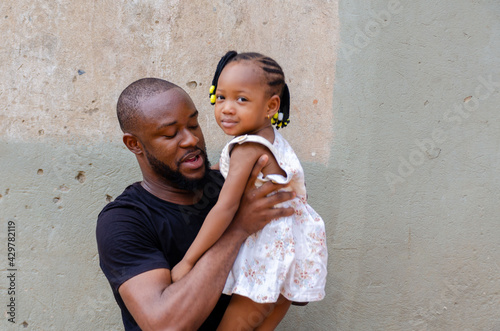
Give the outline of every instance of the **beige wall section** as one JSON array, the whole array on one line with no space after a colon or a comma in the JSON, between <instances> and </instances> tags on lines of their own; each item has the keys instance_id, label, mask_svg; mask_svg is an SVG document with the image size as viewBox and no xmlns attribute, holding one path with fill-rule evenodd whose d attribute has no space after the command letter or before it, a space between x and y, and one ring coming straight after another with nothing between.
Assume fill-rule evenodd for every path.
<instances>
[{"instance_id":1,"label":"beige wall section","mask_svg":"<svg viewBox=\"0 0 500 331\"><path fill-rule=\"evenodd\" d=\"M219 150L226 138L214 122L207 94L218 59L228 50L261 52L272 57L282 65L292 94L292 121L301 125L291 125L287 136L294 136L307 128L311 130L310 139L300 139L295 142L297 152L306 160L327 163L331 144L332 97L338 33L337 1L298 1L272 4L267 1L240 2L230 1L84 1L80 2L52 1L11 2L2 4L2 29L7 47L2 49L3 60L0 67L6 78L0 82L0 102L7 106L1 116L0 133L4 139L15 141L46 141L50 139L84 139L91 142L116 141L119 134L116 124L115 105L119 92L133 81L146 76L165 78L187 89L200 109L204 126L207 132L218 134L207 134L209 147Z\"/></svg>"},{"instance_id":2,"label":"beige wall section","mask_svg":"<svg viewBox=\"0 0 500 331\"><path fill-rule=\"evenodd\" d=\"M113 108L120 91L133 80L147 76L165 77L187 89L199 107L212 161L227 139L214 123L206 95L217 60L228 49L260 51L274 57L284 68L292 93L292 124L284 132L301 157L305 169L310 203L326 219L329 250L329 275L326 298L321 302L291 309L279 330L500 330L499 258L500 134L498 105L500 101L500 6L496 0L415 1L384 0L300 1L20 1L3 1L0 5L0 31L3 37L0 52L0 177L0 242L7 242L8 221L16 223L16 326L2 319L0 330L121 330L120 316L106 281L98 268L94 234L96 214L128 184L140 178L133 156L122 146ZM1 302L8 303L8 279L0 283ZM4 261L0 268L8 276L7 244L0 247Z\"/></svg>"}]
</instances>

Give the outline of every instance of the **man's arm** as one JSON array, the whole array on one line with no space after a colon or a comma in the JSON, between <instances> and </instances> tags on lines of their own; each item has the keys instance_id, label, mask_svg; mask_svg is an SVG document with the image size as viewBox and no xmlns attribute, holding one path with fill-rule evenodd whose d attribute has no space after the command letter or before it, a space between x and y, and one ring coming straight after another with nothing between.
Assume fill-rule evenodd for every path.
<instances>
[{"instance_id":1,"label":"man's arm","mask_svg":"<svg viewBox=\"0 0 500 331\"><path fill-rule=\"evenodd\" d=\"M217 242L207 251L188 274L176 283L171 284L170 269L156 269L138 275L124 282L119 288L119 292L128 309L136 321L143 330L194 330L198 328L212 311L221 293L227 277L241 245L248 236L262 228L272 219L289 216L294 212L292 208L272 208L277 204L293 198L294 194L290 192L279 192L271 196L266 196L282 186L270 182L266 183L259 188L255 188L255 179L266 163L268 158L264 156L257 161L248 182L237 213L232 223Z\"/></svg>"}]
</instances>

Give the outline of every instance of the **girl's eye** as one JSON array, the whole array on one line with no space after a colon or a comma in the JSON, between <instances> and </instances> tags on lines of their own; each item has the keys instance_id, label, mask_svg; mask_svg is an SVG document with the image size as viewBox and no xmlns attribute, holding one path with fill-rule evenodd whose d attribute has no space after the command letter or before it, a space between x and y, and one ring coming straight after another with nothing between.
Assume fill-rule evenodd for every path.
<instances>
[{"instance_id":1,"label":"girl's eye","mask_svg":"<svg viewBox=\"0 0 500 331\"><path fill-rule=\"evenodd\" d=\"M216 98L218 100L224 100L224 96L220 95L217 95Z\"/></svg>"},{"instance_id":2,"label":"girl's eye","mask_svg":"<svg viewBox=\"0 0 500 331\"><path fill-rule=\"evenodd\" d=\"M238 100L239 102L243 102L248 101L245 97L239 97Z\"/></svg>"}]
</instances>

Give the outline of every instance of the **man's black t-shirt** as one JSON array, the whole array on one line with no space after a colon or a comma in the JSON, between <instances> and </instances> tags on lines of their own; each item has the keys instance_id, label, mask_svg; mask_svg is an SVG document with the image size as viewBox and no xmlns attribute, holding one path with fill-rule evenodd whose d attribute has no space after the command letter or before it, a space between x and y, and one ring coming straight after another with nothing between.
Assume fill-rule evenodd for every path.
<instances>
[{"instance_id":1,"label":"man's black t-shirt","mask_svg":"<svg viewBox=\"0 0 500 331\"><path fill-rule=\"evenodd\" d=\"M147 191L138 183L133 184L126 188L124 192L112 202L105 206L98 217L96 233L101 269L108 279L117 303L121 309L124 326L126 331L141 330L127 309L119 294L118 289L124 282L133 277L147 271L160 268L172 269L182 258L199 231L206 216L217 201L223 182L222 176L217 172L210 171L211 182L205 185L203 198L194 205L179 205L162 200ZM215 330L229 302L229 297L223 295L214 310L199 330Z\"/></svg>"}]
</instances>

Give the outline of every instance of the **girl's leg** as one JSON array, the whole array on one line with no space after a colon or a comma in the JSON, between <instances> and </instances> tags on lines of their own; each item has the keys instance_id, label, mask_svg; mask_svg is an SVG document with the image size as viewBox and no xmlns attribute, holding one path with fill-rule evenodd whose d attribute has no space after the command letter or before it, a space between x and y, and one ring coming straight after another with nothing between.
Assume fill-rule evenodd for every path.
<instances>
[{"instance_id":1,"label":"girl's leg","mask_svg":"<svg viewBox=\"0 0 500 331\"><path fill-rule=\"evenodd\" d=\"M264 331L273 330L279 323L285 315L290 305L291 302L280 296L276 303L267 303L265 304L257 303L246 297L234 294L229 305L217 330L220 331L251 331L255 330Z\"/></svg>"},{"instance_id":2,"label":"girl's leg","mask_svg":"<svg viewBox=\"0 0 500 331\"><path fill-rule=\"evenodd\" d=\"M291 302L281 295L280 295L277 302L275 304L274 308L270 314L263 322L259 327L254 330L258 331L270 331L274 330L285 316L290 306Z\"/></svg>"}]
</instances>

